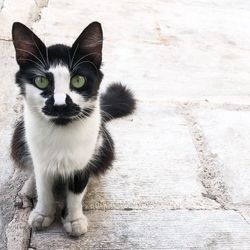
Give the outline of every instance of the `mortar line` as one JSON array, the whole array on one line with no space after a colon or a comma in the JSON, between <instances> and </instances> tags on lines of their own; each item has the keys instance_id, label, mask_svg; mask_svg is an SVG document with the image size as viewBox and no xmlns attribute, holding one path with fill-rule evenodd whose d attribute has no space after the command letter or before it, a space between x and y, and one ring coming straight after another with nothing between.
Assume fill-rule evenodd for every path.
<instances>
[{"instance_id":1,"label":"mortar line","mask_svg":"<svg viewBox=\"0 0 250 250\"><path fill-rule=\"evenodd\" d=\"M0 38L0 41L7 42L12 42L12 39L10 38Z\"/></svg>"},{"instance_id":2,"label":"mortar line","mask_svg":"<svg viewBox=\"0 0 250 250\"><path fill-rule=\"evenodd\" d=\"M220 110L233 111L250 111L250 104L241 104L217 103L213 102L205 103L205 102L201 100L195 101L175 100L163 100L147 99L137 98L137 101L143 103L149 103L162 105L172 107L179 108L177 107L183 106L181 107L187 106L191 109L192 108L202 109L215 110L222 109Z\"/></svg>"},{"instance_id":3,"label":"mortar line","mask_svg":"<svg viewBox=\"0 0 250 250\"><path fill-rule=\"evenodd\" d=\"M227 210L232 210L238 213L249 226L250 224L250 223L241 212L241 211L235 208L232 208Z\"/></svg>"},{"instance_id":4,"label":"mortar line","mask_svg":"<svg viewBox=\"0 0 250 250\"><path fill-rule=\"evenodd\" d=\"M187 123L192 139L194 145L196 149L199 160L199 176L201 183L204 188L206 192L203 196L215 201L220 204L221 208L225 209L225 205L231 200L230 196L227 190L226 184L223 179L221 172L219 171L219 167L216 155L212 153L209 147L203 131L196 118L192 111L192 107L188 105L181 105L178 109L177 107L177 112L183 116Z\"/></svg>"}]
</instances>

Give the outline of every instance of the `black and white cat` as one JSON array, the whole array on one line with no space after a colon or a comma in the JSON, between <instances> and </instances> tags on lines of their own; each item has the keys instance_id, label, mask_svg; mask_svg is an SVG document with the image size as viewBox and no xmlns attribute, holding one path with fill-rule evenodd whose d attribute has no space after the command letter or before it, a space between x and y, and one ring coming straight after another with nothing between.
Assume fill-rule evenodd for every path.
<instances>
[{"instance_id":1,"label":"black and white cat","mask_svg":"<svg viewBox=\"0 0 250 250\"><path fill-rule=\"evenodd\" d=\"M102 61L102 51L103 37L101 25L96 21L86 27L71 47L59 44L48 47L29 29L21 23L14 23L12 31L13 39L19 70L16 74L16 82L19 87L24 98L24 112L23 119L16 125L12 141L12 156L16 164L20 166L32 165L35 175L37 195L37 203L29 217L29 224L36 229L47 227L53 222L55 215L55 202L53 190L56 182L60 181L66 193L65 207L62 221L67 234L74 236L79 236L87 231L88 222L82 210L82 200L90 177L104 173L111 165L114 158L114 147L112 139L105 126L105 122L115 118L125 116L132 113L135 108L135 100L130 90L118 83L111 84L103 95L99 95L98 91L103 75L100 69Z\"/></svg>"}]
</instances>

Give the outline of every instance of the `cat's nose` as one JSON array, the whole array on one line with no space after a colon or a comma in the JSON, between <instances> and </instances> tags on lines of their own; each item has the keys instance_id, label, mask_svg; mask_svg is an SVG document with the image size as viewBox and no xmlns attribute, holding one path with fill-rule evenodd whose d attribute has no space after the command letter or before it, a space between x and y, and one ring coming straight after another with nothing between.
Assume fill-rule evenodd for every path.
<instances>
[{"instance_id":1,"label":"cat's nose","mask_svg":"<svg viewBox=\"0 0 250 250\"><path fill-rule=\"evenodd\" d=\"M65 105L66 103L66 94L64 93L55 93L54 96L54 105L57 106Z\"/></svg>"},{"instance_id":2,"label":"cat's nose","mask_svg":"<svg viewBox=\"0 0 250 250\"><path fill-rule=\"evenodd\" d=\"M69 95L68 95L64 93L55 93L53 97L54 101L53 105L56 106L68 105L73 103Z\"/></svg>"}]
</instances>

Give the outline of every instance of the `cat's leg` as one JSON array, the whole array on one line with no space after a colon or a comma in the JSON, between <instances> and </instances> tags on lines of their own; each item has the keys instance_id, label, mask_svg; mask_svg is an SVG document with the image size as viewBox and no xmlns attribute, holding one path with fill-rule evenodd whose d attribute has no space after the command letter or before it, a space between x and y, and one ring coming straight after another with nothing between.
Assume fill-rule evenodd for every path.
<instances>
[{"instance_id":1,"label":"cat's leg","mask_svg":"<svg viewBox=\"0 0 250 250\"><path fill-rule=\"evenodd\" d=\"M52 190L53 184L53 180L52 176L50 176L41 171L35 171L36 186L37 192L37 203L35 207L30 214L28 222L33 228L40 229L47 227L53 222L55 215L55 202Z\"/></svg>"},{"instance_id":2,"label":"cat's leg","mask_svg":"<svg viewBox=\"0 0 250 250\"><path fill-rule=\"evenodd\" d=\"M86 192L86 189L89 178L89 175L85 173L79 172L77 172L72 179L69 180L67 191L66 206L63 211L62 220L65 230L69 235L77 237L87 232L88 223L87 218L83 213L82 202L84 196Z\"/></svg>"},{"instance_id":3,"label":"cat's leg","mask_svg":"<svg viewBox=\"0 0 250 250\"><path fill-rule=\"evenodd\" d=\"M19 193L19 196L24 197L28 197L30 199L36 198L37 197L36 190L35 178L34 173L32 173L24 184L22 188Z\"/></svg>"}]
</instances>

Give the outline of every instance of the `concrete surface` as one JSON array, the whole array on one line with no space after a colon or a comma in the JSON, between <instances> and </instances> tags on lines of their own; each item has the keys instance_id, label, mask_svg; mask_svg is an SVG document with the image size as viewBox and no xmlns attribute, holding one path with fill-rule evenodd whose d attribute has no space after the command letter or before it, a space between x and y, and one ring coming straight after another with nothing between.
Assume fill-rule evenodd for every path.
<instances>
[{"instance_id":1,"label":"concrete surface","mask_svg":"<svg viewBox=\"0 0 250 250\"><path fill-rule=\"evenodd\" d=\"M93 185L93 189L89 190L84 207L87 209L122 209L126 208L139 209L159 208L178 209L210 209L219 207L215 201L205 198L202 194L206 192L199 179L197 170L198 166L198 159L195 148L189 135L189 130L185 119L180 115L176 114L173 108L169 108L155 103L139 103L138 108L134 116L112 122L108 126L116 144L117 161L113 169L104 176L98 185Z\"/></svg>"},{"instance_id":2,"label":"concrete surface","mask_svg":"<svg viewBox=\"0 0 250 250\"><path fill-rule=\"evenodd\" d=\"M49 249L63 250L68 249L168 249L249 249L250 233L250 227L238 214L233 211L167 211L154 209L156 210L139 211L141 210L131 211L118 211L114 210L104 211L91 211L87 213L90 220L90 225L89 230L83 238L76 240L65 238L65 234L55 225L46 232L38 232L34 233L30 244L31 248L44 250Z\"/></svg>"},{"instance_id":3,"label":"concrete surface","mask_svg":"<svg viewBox=\"0 0 250 250\"><path fill-rule=\"evenodd\" d=\"M218 164L227 184L232 203L250 205L250 195L249 188L250 178L249 171L250 156L249 152L250 144L250 129L249 111L230 111L216 110L204 112L203 110L200 110L195 113L197 113L198 120L201 125L202 126L209 145L213 153L217 155Z\"/></svg>"},{"instance_id":4,"label":"concrete surface","mask_svg":"<svg viewBox=\"0 0 250 250\"><path fill-rule=\"evenodd\" d=\"M250 31L248 27L250 20L250 4L248 0L196 1L133 0L125 1L81 1L31 0L20 3L13 0L5 0L0 13L0 82L1 86L0 131L1 144L0 159L0 249L180 249L250 249L250 159L248 151L250 147L250 95ZM13 83L16 68L10 30L13 21L22 21L34 29L39 36L49 44L60 42L71 44L85 26L95 19L103 24L105 40L104 45L104 63L103 70L105 77L102 86L103 91L111 81L122 81L134 91L138 100L138 108L135 115L109 123L109 128L114 138L117 152L117 159L112 170L104 177L91 183L83 205L90 222L89 232L79 240L70 239L63 233L62 226L57 220L48 230L40 232L32 232L27 225L27 217L32 205L28 200L21 201L17 195L25 180L25 174L15 170L9 158L9 145L13 124L21 112L21 98L17 96L17 90Z\"/></svg>"},{"instance_id":5,"label":"concrete surface","mask_svg":"<svg viewBox=\"0 0 250 250\"><path fill-rule=\"evenodd\" d=\"M0 249L4 249L6 242L5 231L8 224L12 219L14 215L15 210L14 205L15 197L22 184L23 178L23 174L17 175L14 174L14 168L13 164L10 160L9 155L9 146L12 133L12 128L14 124L17 117L17 113L20 112L20 108L19 99L17 95L18 91L16 87L13 83L14 79L14 74L17 69L14 58L14 50L9 42L0 40L0 62L0 78L1 90L0 101L1 105L0 120L0 138L1 143L0 158Z\"/></svg>"},{"instance_id":6,"label":"concrete surface","mask_svg":"<svg viewBox=\"0 0 250 250\"><path fill-rule=\"evenodd\" d=\"M0 10L3 8L4 0L0 0Z\"/></svg>"},{"instance_id":7,"label":"concrete surface","mask_svg":"<svg viewBox=\"0 0 250 250\"><path fill-rule=\"evenodd\" d=\"M90 5L81 0L67 1L56 1L50 0L48 8L43 9L40 21L35 23L33 27L49 44L60 41L71 43L86 24L95 20L99 20L103 24L105 41L104 46L104 62L105 82L109 83L115 79L122 80L136 91L138 98L164 101L168 98L194 96L198 97L207 96L243 96L249 93L248 79L250 78L250 63L248 59L250 55L249 47L250 33L246 31L246 26L250 21L249 8L250 10L250 2L245 0L237 1L226 0L209 2L204 0L194 1L166 1L162 0L116 1L109 0L104 2L98 1L92 1ZM64 22L66 16L71 22Z\"/></svg>"}]
</instances>

